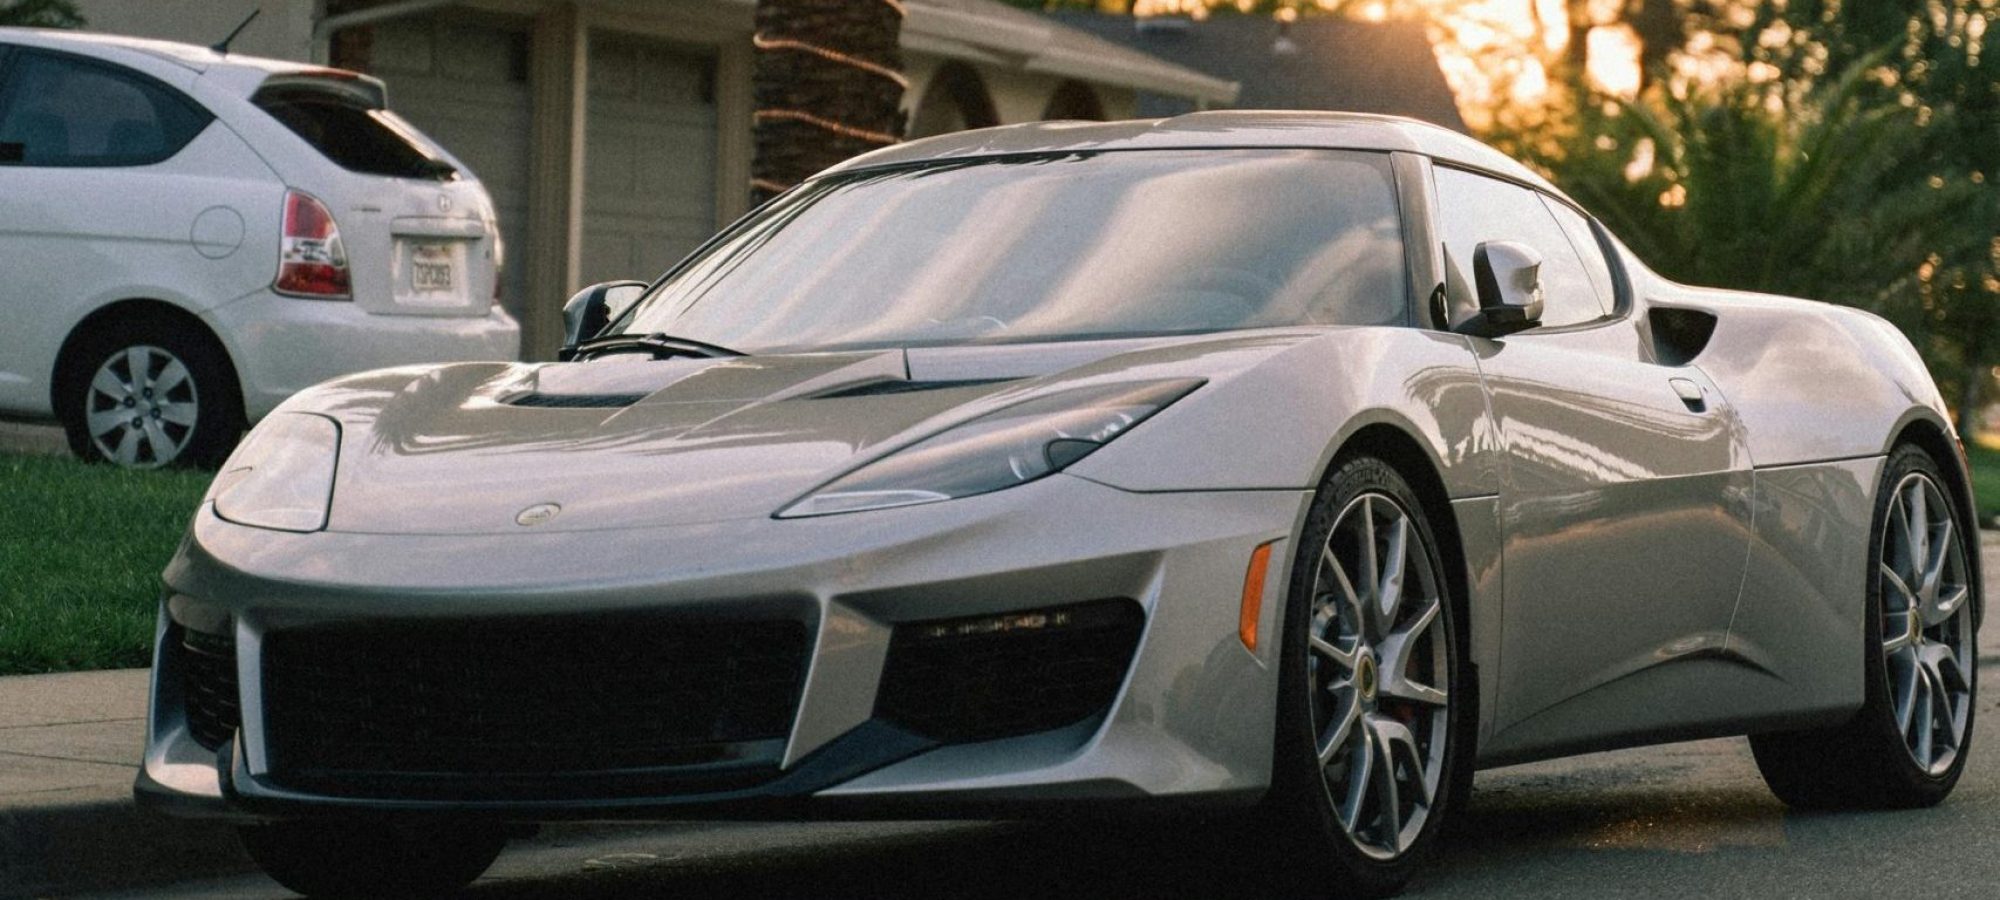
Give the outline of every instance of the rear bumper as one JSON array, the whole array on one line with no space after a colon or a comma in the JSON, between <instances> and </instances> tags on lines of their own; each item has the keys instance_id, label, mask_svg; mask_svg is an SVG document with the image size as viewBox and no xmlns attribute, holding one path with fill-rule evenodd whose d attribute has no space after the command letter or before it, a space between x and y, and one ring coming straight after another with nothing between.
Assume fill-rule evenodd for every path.
<instances>
[{"instance_id":1,"label":"rear bumper","mask_svg":"<svg viewBox=\"0 0 2000 900\"><path fill-rule=\"evenodd\" d=\"M203 315L228 347L240 378L248 418L254 422L290 396L319 382L367 370L424 363L517 360L521 333L516 321L496 304L483 316L469 317L385 315L366 312L352 301L327 301L286 297L267 290L209 311Z\"/></svg>"},{"instance_id":2,"label":"rear bumper","mask_svg":"<svg viewBox=\"0 0 2000 900\"><path fill-rule=\"evenodd\" d=\"M516 822L584 819L982 817L1055 807L1249 802L1268 786L1278 640L1248 651L1237 638L1244 568L1255 546L1278 539L1278 561L1311 495L1298 490L1135 495L1067 475L995 494L913 508L798 520L760 519L668 528L511 536L295 535L241 528L202 510L186 547L166 573L177 616L226 625L235 633L242 725L219 750L204 749L191 735L174 655L163 645L155 669L147 752L135 791L141 803L169 814L246 821L337 815L482 816ZM273 633L332 622L489 621L497 617L558 615L589 621L641 611L700 613L757 607L806 609L817 620L808 673L773 777L751 785L677 790L638 780L588 778L518 796L478 789L454 796L365 780L330 791L289 778L272 767L259 648ZM923 736L882 718L876 702L897 624L1035 610L1109 597L1127 598L1144 613L1144 625L1123 682L1102 712L1070 725L1018 736L959 742ZM1261 633L1277 635L1286 573L1268 576ZM163 610L161 636L174 624Z\"/></svg>"}]
</instances>

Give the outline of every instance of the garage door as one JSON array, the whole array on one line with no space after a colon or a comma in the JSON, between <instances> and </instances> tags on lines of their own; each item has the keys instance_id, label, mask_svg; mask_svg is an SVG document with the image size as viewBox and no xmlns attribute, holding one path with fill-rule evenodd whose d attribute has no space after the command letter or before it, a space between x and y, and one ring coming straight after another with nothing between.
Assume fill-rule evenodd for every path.
<instances>
[{"instance_id":1,"label":"garage door","mask_svg":"<svg viewBox=\"0 0 2000 900\"><path fill-rule=\"evenodd\" d=\"M525 302L525 265L531 114L528 74L529 24L439 16L404 19L377 24L372 30L366 68L387 82L391 107L467 164L482 181L495 202L507 255L501 290L504 305L518 317Z\"/></svg>"},{"instance_id":2,"label":"garage door","mask_svg":"<svg viewBox=\"0 0 2000 900\"><path fill-rule=\"evenodd\" d=\"M714 97L715 58L711 53L597 31L591 37L585 163L584 243L581 261L583 284L622 278L652 279L714 233L717 118Z\"/></svg>"}]
</instances>

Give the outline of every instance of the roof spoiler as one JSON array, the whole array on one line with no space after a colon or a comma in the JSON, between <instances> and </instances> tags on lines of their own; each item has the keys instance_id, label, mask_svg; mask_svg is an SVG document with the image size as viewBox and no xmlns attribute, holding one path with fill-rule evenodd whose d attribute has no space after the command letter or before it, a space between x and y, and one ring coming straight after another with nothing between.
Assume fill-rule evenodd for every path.
<instances>
[{"instance_id":1,"label":"roof spoiler","mask_svg":"<svg viewBox=\"0 0 2000 900\"><path fill-rule=\"evenodd\" d=\"M258 87L257 93L276 92L302 92L333 96L345 102L369 109L385 109L387 104L386 85L379 79L353 71L331 68L311 68L272 74Z\"/></svg>"}]
</instances>

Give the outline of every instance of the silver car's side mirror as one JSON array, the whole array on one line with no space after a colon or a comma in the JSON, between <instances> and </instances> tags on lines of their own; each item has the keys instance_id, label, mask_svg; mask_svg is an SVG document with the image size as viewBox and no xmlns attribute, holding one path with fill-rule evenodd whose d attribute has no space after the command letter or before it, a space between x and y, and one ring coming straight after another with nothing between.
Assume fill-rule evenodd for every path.
<instances>
[{"instance_id":1,"label":"silver car's side mirror","mask_svg":"<svg viewBox=\"0 0 2000 900\"><path fill-rule=\"evenodd\" d=\"M612 281L592 285L573 295L563 306L565 338L561 359L568 360L580 343L596 336L613 320L630 308L644 293L648 285L638 281Z\"/></svg>"},{"instance_id":2,"label":"silver car's side mirror","mask_svg":"<svg viewBox=\"0 0 2000 900\"><path fill-rule=\"evenodd\" d=\"M1488 241L1478 245L1474 252L1474 276L1480 309L1478 313L1456 329L1471 335L1493 338L1540 326L1544 305L1544 296L1540 273L1543 260L1539 252L1524 244L1511 241Z\"/></svg>"}]
</instances>

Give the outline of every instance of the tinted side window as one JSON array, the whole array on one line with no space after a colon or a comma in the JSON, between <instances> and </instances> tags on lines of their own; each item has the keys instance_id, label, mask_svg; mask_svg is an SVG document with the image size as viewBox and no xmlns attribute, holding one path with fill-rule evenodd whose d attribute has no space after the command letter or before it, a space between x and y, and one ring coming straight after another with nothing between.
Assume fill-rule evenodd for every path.
<instances>
[{"instance_id":1,"label":"tinted side window","mask_svg":"<svg viewBox=\"0 0 2000 900\"><path fill-rule=\"evenodd\" d=\"M321 92L294 89L266 90L253 97L253 102L335 164L352 172L403 178L450 179L456 169L439 157L419 134L386 111L362 108Z\"/></svg>"},{"instance_id":2,"label":"tinted side window","mask_svg":"<svg viewBox=\"0 0 2000 900\"><path fill-rule=\"evenodd\" d=\"M0 92L0 163L60 167L148 165L173 157L213 119L207 112L168 87L142 75L104 63L35 51L16 51Z\"/></svg>"},{"instance_id":3,"label":"tinted side window","mask_svg":"<svg viewBox=\"0 0 2000 900\"><path fill-rule=\"evenodd\" d=\"M1543 201L1568 236L1571 244L1580 259L1601 306L1606 313L1614 312L1617 302L1613 275L1597 236L1586 218L1574 209L1557 200L1544 196Z\"/></svg>"},{"instance_id":4,"label":"tinted side window","mask_svg":"<svg viewBox=\"0 0 2000 900\"><path fill-rule=\"evenodd\" d=\"M1536 192L1499 180L1440 166L1434 169L1440 215L1439 224L1447 256L1447 289L1457 317L1477 306L1473 275L1474 250L1486 241L1506 240L1527 244L1543 256L1541 276L1545 293L1544 327L1557 327L1589 321L1605 314L1592 282L1566 234Z\"/></svg>"}]
</instances>

